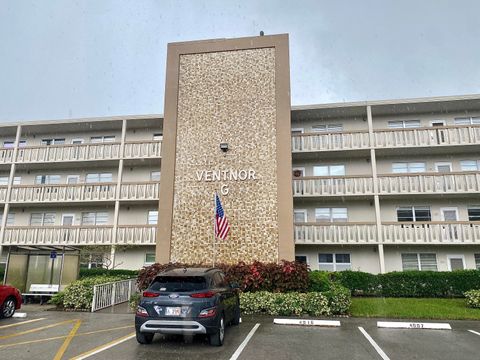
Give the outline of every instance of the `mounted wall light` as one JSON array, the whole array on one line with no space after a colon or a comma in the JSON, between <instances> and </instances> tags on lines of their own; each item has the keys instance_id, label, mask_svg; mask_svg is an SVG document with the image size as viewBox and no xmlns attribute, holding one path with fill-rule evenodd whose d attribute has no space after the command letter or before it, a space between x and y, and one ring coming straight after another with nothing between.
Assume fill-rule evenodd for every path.
<instances>
[{"instance_id":1,"label":"mounted wall light","mask_svg":"<svg viewBox=\"0 0 480 360\"><path fill-rule=\"evenodd\" d=\"M221 151L226 152L230 149L229 148L228 143L220 143L220 147Z\"/></svg>"}]
</instances>

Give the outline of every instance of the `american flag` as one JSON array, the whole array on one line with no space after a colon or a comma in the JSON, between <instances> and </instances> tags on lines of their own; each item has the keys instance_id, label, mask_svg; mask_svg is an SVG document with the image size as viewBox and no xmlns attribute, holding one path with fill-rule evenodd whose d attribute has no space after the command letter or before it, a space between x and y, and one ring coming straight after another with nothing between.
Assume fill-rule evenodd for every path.
<instances>
[{"instance_id":1,"label":"american flag","mask_svg":"<svg viewBox=\"0 0 480 360\"><path fill-rule=\"evenodd\" d=\"M225 240L227 236L230 229L230 226L226 217L219 197L218 194L215 194L215 204L216 208L215 213L215 237L222 238L220 239Z\"/></svg>"}]
</instances>

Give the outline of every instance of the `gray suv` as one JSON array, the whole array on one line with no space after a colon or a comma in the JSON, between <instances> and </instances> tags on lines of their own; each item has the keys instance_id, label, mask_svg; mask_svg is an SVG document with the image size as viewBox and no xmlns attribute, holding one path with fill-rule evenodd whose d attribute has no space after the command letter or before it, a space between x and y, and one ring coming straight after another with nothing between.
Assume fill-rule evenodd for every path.
<instances>
[{"instance_id":1,"label":"gray suv","mask_svg":"<svg viewBox=\"0 0 480 360\"><path fill-rule=\"evenodd\" d=\"M137 341L142 344L148 344L152 342L155 333L168 334L179 334L187 336L198 334L203 334L208 336L211 345L219 346L223 345L226 324L238 325L240 321L240 304L237 290L238 286L227 283L221 270L214 268L185 268L171 270L158 274L143 295L136 312L135 320L136 334Z\"/></svg>"}]
</instances>

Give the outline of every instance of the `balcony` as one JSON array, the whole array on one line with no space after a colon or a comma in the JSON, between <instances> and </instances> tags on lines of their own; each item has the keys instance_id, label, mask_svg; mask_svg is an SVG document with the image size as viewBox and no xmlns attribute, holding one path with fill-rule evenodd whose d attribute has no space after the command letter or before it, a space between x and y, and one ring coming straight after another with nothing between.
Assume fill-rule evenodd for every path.
<instances>
[{"instance_id":1,"label":"balcony","mask_svg":"<svg viewBox=\"0 0 480 360\"><path fill-rule=\"evenodd\" d=\"M341 177L314 177L297 179L293 179L293 196L302 197L331 196L369 195L374 194L373 177L357 176L343 176Z\"/></svg>"},{"instance_id":2,"label":"balcony","mask_svg":"<svg viewBox=\"0 0 480 360\"><path fill-rule=\"evenodd\" d=\"M116 183L97 183L95 184L78 184L56 185L16 185L12 187L10 201L20 203L45 203L68 202L115 201L116 191L117 186ZM146 183L124 183L121 185L120 200L158 200L158 193L159 183L148 182ZM0 202L2 198L2 187L0 187Z\"/></svg>"},{"instance_id":3,"label":"balcony","mask_svg":"<svg viewBox=\"0 0 480 360\"><path fill-rule=\"evenodd\" d=\"M370 145L369 135L368 131L353 131L351 132L342 132L320 133L312 133L300 134L292 136L292 152L307 152L324 151L347 150L368 149Z\"/></svg>"},{"instance_id":4,"label":"balcony","mask_svg":"<svg viewBox=\"0 0 480 360\"><path fill-rule=\"evenodd\" d=\"M122 225L117 228L117 235L115 239L113 226L71 226L67 227L57 226L32 227L28 226L22 227L6 227L3 245L72 245L151 245L155 244L156 230L156 225Z\"/></svg>"},{"instance_id":5,"label":"balcony","mask_svg":"<svg viewBox=\"0 0 480 360\"><path fill-rule=\"evenodd\" d=\"M314 223L296 223L294 226L294 236L295 244L317 244L321 245L332 244L374 244L378 243L375 223L328 223L324 224Z\"/></svg>"},{"instance_id":6,"label":"balcony","mask_svg":"<svg viewBox=\"0 0 480 360\"><path fill-rule=\"evenodd\" d=\"M143 158L157 158L161 156L161 141L139 141L133 142L126 142L124 149L124 158L128 159Z\"/></svg>"},{"instance_id":7,"label":"balcony","mask_svg":"<svg viewBox=\"0 0 480 360\"><path fill-rule=\"evenodd\" d=\"M19 149L17 157L17 163L31 163L54 162L79 161L110 160L119 158L120 154L120 143L115 143L99 143L67 145L58 145L23 147Z\"/></svg>"},{"instance_id":8,"label":"balcony","mask_svg":"<svg viewBox=\"0 0 480 360\"><path fill-rule=\"evenodd\" d=\"M420 128L398 129L383 129L374 131L375 147L378 148L417 147L431 147L440 146L463 145L478 145L480 142L480 126L470 125L464 126L449 126Z\"/></svg>"},{"instance_id":9,"label":"balcony","mask_svg":"<svg viewBox=\"0 0 480 360\"><path fill-rule=\"evenodd\" d=\"M427 194L441 194L476 193L480 192L480 172L452 172L450 173L425 173L381 175L378 177L379 189L380 194L384 195L389 194L414 194L418 193Z\"/></svg>"},{"instance_id":10,"label":"balcony","mask_svg":"<svg viewBox=\"0 0 480 360\"><path fill-rule=\"evenodd\" d=\"M0 164L5 163L11 163L13 158L13 149L11 148L0 148Z\"/></svg>"},{"instance_id":11,"label":"balcony","mask_svg":"<svg viewBox=\"0 0 480 360\"><path fill-rule=\"evenodd\" d=\"M425 222L403 223L393 222L395 223L386 223L382 224L383 242L386 244L480 244L480 222Z\"/></svg>"},{"instance_id":12,"label":"balcony","mask_svg":"<svg viewBox=\"0 0 480 360\"><path fill-rule=\"evenodd\" d=\"M0 202L5 202L6 200L7 190L7 186L0 186Z\"/></svg>"}]
</instances>

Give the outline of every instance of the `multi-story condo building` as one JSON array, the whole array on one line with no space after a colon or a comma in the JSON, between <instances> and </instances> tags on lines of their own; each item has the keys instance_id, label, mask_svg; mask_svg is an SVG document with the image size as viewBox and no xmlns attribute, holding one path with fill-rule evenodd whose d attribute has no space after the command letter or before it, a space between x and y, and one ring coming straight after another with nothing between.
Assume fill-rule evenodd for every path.
<instances>
[{"instance_id":1,"label":"multi-story condo building","mask_svg":"<svg viewBox=\"0 0 480 360\"><path fill-rule=\"evenodd\" d=\"M293 198L295 255L298 260L307 262L312 269L338 270L351 269L377 273L412 269L445 271L463 268L480 268L480 96L453 97L298 106L291 109ZM149 115L57 121L44 121L0 125L0 192L1 222L0 241L3 263L9 247L28 247L70 246L80 249L90 249L82 259L83 266L94 266L99 262L98 255L109 258L109 265L118 268L137 268L155 261L156 226L158 214L163 120L161 115Z\"/></svg>"}]
</instances>

